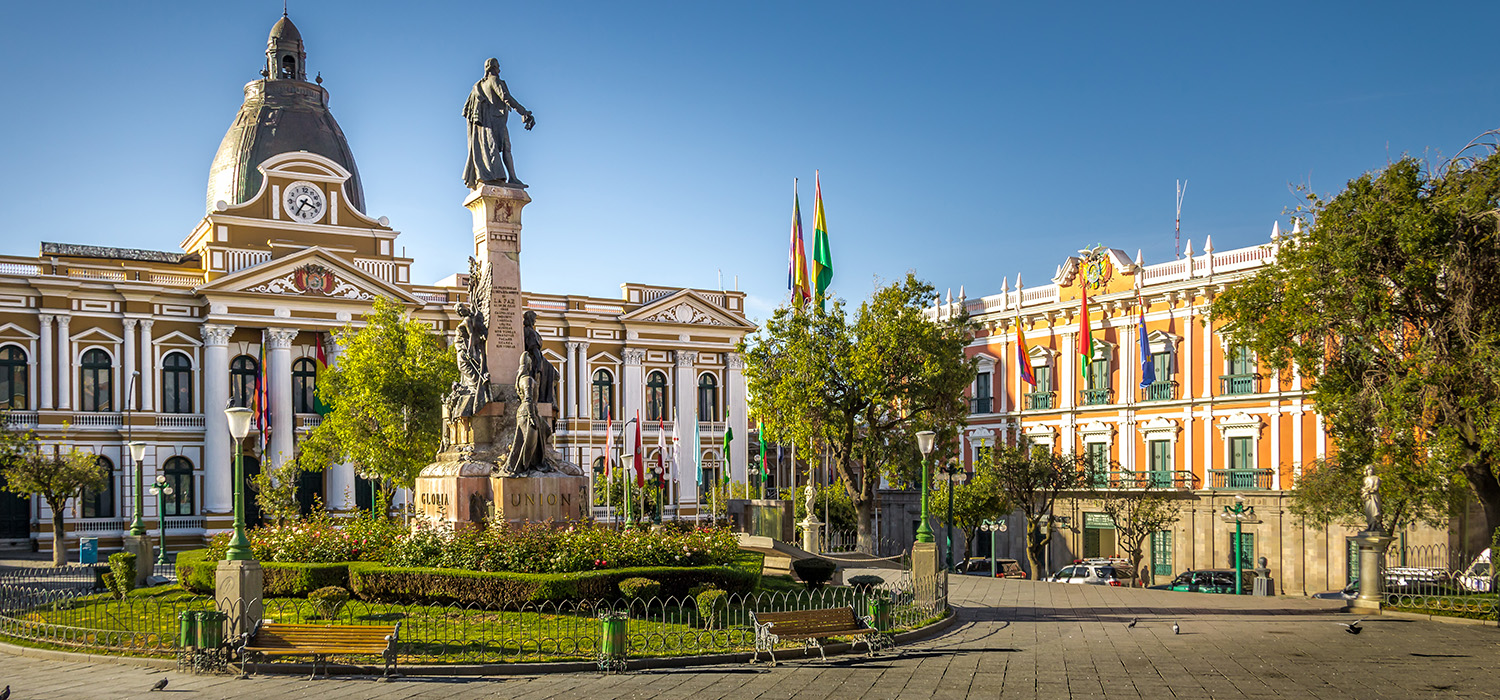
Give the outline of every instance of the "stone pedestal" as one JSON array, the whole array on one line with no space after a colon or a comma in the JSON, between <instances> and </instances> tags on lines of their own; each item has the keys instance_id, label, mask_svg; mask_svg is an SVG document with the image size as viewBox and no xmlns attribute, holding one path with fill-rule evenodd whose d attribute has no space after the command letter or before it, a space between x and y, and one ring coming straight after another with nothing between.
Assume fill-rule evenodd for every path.
<instances>
[{"instance_id":1,"label":"stone pedestal","mask_svg":"<svg viewBox=\"0 0 1500 700\"><path fill-rule=\"evenodd\" d=\"M528 477L492 477L489 482L496 509L508 523L515 525L525 522L549 522L559 525L584 520L589 513L588 494L588 478L558 474L548 474Z\"/></svg>"},{"instance_id":2,"label":"stone pedestal","mask_svg":"<svg viewBox=\"0 0 1500 700\"><path fill-rule=\"evenodd\" d=\"M1378 531L1363 531L1353 538L1359 548L1359 565L1360 569L1359 596L1350 603L1352 608L1378 611L1384 602L1384 577L1381 570L1381 563L1384 553L1394 539Z\"/></svg>"},{"instance_id":3,"label":"stone pedestal","mask_svg":"<svg viewBox=\"0 0 1500 700\"><path fill-rule=\"evenodd\" d=\"M815 517L810 515L801 522L803 528L802 543L802 550L813 553L819 553L821 549L821 540L823 524Z\"/></svg>"},{"instance_id":4,"label":"stone pedestal","mask_svg":"<svg viewBox=\"0 0 1500 700\"><path fill-rule=\"evenodd\" d=\"M918 605L931 606L935 604L938 593L939 557L936 543L915 542L912 547L911 558L911 573Z\"/></svg>"},{"instance_id":5,"label":"stone pedestal","mask_svg":"<svg viewBox=\"0 0 1500 700\"><path fill-rule=\"evenodd\" d=\"M446 522L459 529L477 525L488 517L489 504L493 501L490 483L491 469L489 465L480 463L438 463L425 468L415 481L416 505L418 515L432 522Z\"/></svg>"},{"instance_id":6,"label":"stone pedestal","mask_svg":"<svg viewBox=\"0 0 1500 700\"><path fill-rule=\"evenodd\" d=\"M524 348L522 334L523 328L519 255L521 251L520 237L522 208L532 200L523 188L509 186L483 185L471 191L464 204L472 213L476 260L491 267L491 314L488 320L489 340L486 350L489 371L497 383L511 384Z\"/></svg>"},{"instance_id":7,"label":"stone pedestal","mask_svg":"<svg viewBox=\"0 0 1500 700\"><path fill-rule=\"evenodd\" d=\"M149 585L149 579L154 569L155 553L153 543L149 535L137 536L124 536L123 550L136 555L135 587L142 588Z\"/></svg>"},{"instance_id":8,"label":"stone pedestal","mask_svg":"<svg viewBox=\"0 0 1500 700\"><path fill-rule=\"evenodd\" d=\"M215 605L217 610L228 615L228 626L227 633L231 639L250 629L264 616L264 574L261 566L256 560L242 561L220 561L217 567L215 578Z\"/></svg>"}]
</instances>

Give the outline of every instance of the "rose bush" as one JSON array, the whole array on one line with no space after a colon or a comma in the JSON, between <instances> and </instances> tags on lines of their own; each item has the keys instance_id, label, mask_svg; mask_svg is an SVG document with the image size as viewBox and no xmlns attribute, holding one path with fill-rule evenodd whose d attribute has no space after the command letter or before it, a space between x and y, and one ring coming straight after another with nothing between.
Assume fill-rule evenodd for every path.
<instances>
[{"instance_id":1,"label":"rose bush","mask_svg":"<svg viewBox=\"0 0 1500 700\"><path fill-rule=\"evenodd\" d=\"M619 530L583 523L558 529L542 524L529 524L517 527L493 527L483 531L471 530L452 532L436 528L418 528L396 539L383 562L390 566L447 568L489 572L560 573L605 569L656 566L690 567L731 564L739 550L735 534L723 528L707 528L653 532L635 529Z\"/></svg>"},{"instance_id":2,"label":"rose bush","mask_svg":"<svg viewBox=\"0 0 1500 700\"><path fill-rule=\"evenodd\" d=\"M405 530L401 523L373 517L366 512L352 519L336 520L326 512L316 512L303 520L277 525L269 525L249 530L247 534L251 542L251 551L256 560L264 562L327 563L358 561L382 561ZM232 533L222 533L210 539L210 559L222 559Z\"/></svg>"}]
</instances>

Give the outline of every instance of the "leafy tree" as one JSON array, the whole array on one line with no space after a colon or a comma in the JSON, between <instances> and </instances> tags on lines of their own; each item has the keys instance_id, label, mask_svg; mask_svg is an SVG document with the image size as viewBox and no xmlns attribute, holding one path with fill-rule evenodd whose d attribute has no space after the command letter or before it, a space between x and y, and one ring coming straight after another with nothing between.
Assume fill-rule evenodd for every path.
<instances>
[{"instance_id":1,"label":"leafy tree","mask_svg":"<svg viewBox=\"0 0 1500 700\"><path fill-rule=\"evenodd\" d=\"M970 554L979 526L986 520L995 520L1004 517L1014 510L1000 484L1000 474L993 458L993 450L981 452L969 480L953 489L953 525L964 533L966 553ZM937 487L929 490L929 513L944 521L947 516L949 482L939 480Z\"/></svg>"},{"instance_id":2,"label":"leafy tree","mask_svg":"<svg viewBox=\"0 0 1500 700\"><path fill-rule=\"evenodd\" d=\"M456 360L438 335L428 325L406 316L404 307L394 300L378 298L362 329L347 326L336 336L342 349L335 364L320 375L316 390L319 399L331 410L301 444L295 460L299 470L320 471L334 462L351 462L357 473L380 480L376 511L388 514L394 487L413 488L416 476L433 458L440 446L442 423L442 398L457 376Z\"/></svg>"},{"instance_id":3,"label":"leafy tree","mask_svg":"<svg viewBox=\"0 0 1500 700\"><path fill-rule=\"evenodd\" d=\"M297 494L302 470L297 459L284 461L276 468L262 471L252 477L252 489L263 516L271 522L279 525L300 519L301 515L300 503Z\"/></svg>"},{"instance_id":4,"label":"leafy tree","mask_svg":"<svg viewBox=\"0 0 1500 700\"><path fill-rule=\"evenodd\" d=\"M764 328L742 341L740 351L745 354L752 414L766 417L767 441L793 444L806 455L827 452L855 507L860 548L867 551L873 546L872 525L877 486L883 476L908 484L918 457L914 434L933 427L948 443L967 418L963 393L975 375L974 363L965 357L964 348L971 338L967 314L935 321L928 312L938 298L932 287L909 273L904 280L880 288L850 316L839 299L827 311L778 308Z\"/></svg>"},{"instance_id":5,"label":"leafy tree","mask_svg":"<svg viewBox=\"0 0 1500 700\"><path fill-rule=\"evenodd\" d=\"M1125 472L1124 483L1116 482L1117 488L1097 488L1098 481L1090 479L1095 486L1091 495L1100 505L1101 510L1114 521L1117 545L1125 552L1133 570L1139 573L1145 560L1144 551L1150 536L1169 527L1178 521L1182 502L1173 493L1159 486L1149 474ZM1134 581L1139 582L1143 579L1138 576Z\"/></svg>"},{"instance_id":6,"label":"leafy tree","mask_svg":"<svg viewBox=\"0 0 1500 700\"><path fill-rule=\"evenodd\" d=\"M1444 483L1462 478L1482 505L1490 530L1500 525L1500 486L1496 465L1500 450L1500 303L1500 239L1496 239L1500 198L1500 160L1490 143L1486 154L1472 147L1434 172L1410 156L1349 182L1345 190L1330 199L1309 195L1307 233L1286 239L1273 265L1225 291L1213 302L1213 315L1227 322L1225 331L1233 342L1249 345L1264 364L1286 375L1295 369L1304 378L1337 446L1339 467L1326 478L1346 482L1335 488L1314 479L1298 497L1350 492L1364 465L1373 465L1393 494L1431 490L1394 511L1405 517L1440 519L1451 502ZM1347 520L1356 517L1358 500L1341 497L1308 504L1307 511Z\"/></svg>"},{"instance_id":7,"label":"leafy tree","mask_svg":"<svg viewBox=\"0 0 1500 700\"><path fill-rule=\"evenodd\" d=\"M67 547L64 526L65 505L68 500L78 495L85 488L100 488L106 483L107 471L95 455L72 447L65 449L61 445L47 449L40 445L31 433L14 431L6 427L0 442L3 474L6 489L17 494L41 496L52 512L53 552L53 566L66 566ZM7 416L0 415L0 424L5 424Z\"/></svg>"},{"instance_id":8,"label":"leafy tree","mask_svg":"<svg viewBox=\"0 0 1500 700\"><path fill-rule=\"evenodd\" d=\"M1060 494L1084 489L1091 480L1086 457L1074 454L1059 455L1044 447L1034 446L1023 440L1019 446L1000 445L992 452L999 488L1005 498L1025 515L1027 536L1027 554L1033 577L1039 580L1046 570L1046 549L1052 538L1052 512Z\"/></svg>"},{"instance_id":9,"label":"leafy tree","mask_svg":"<svg viewBox=\"0 0 1500 700\"><path fill-rule=\"evenodd\" d=\"M1380 489L1384 531L1396 532L1418 521L1441 528L1448 514L1457 510L1466 494L1462 480L1448 478L1443 472L1422 464L1392 462L1377 471L1383 474ZM1362 529L1367 525L1363 510L1362 486L1364 476L1363 467L1354 460L1331 457L1309 465L1298 481L1289 510L1317 525L1339 524Z\"/></svg>"}]
</instances>

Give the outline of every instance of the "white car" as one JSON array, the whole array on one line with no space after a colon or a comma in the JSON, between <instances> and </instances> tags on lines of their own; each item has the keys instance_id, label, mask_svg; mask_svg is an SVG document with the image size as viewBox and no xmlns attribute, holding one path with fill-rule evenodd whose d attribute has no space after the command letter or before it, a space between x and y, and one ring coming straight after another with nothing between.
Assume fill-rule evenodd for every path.
<instances>
[{"instance_id":1,"label":"white car","mask_svg":"<svg viewBox=\"0 0 1500 700\"><path fill-rule=\"evenodd\" d=\"M1486 548L1458 578L1461 586L1467 591L1473 593L1486 593L1492 591L1492 572L1491 549Z\"/></svg>"},{"instance_id":2,"label":"white car","mask_svg":"<svg viewBox=\"0 0 1500 700\"><path fill-rule=\"evenodd\" d=\"M1086 560L1064 567L1047 580L1054 582L1088 585L1131 586L1134 582L1135 577L1128 563L1122 560Z\"/></svg>"}]
</instances>

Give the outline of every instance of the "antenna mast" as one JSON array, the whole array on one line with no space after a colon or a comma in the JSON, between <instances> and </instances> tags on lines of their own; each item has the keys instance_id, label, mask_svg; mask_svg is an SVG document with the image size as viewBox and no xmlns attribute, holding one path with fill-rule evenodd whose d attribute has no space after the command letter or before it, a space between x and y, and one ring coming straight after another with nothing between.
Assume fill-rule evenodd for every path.
<instances>
[{"instance_id":1,"label":"antenna mast","mask_svg":"<svg viewBox=\"0 0 1500 700\"><path fill-rule=\"evenodd\" d=\"M1175 235L1174 246L1177 260L1182 258L1181 250L1180 224L1182 204L1187 184L1185 180L1179 180L1177 183L1176 204Z\"/></svg>"}]
</instances>

